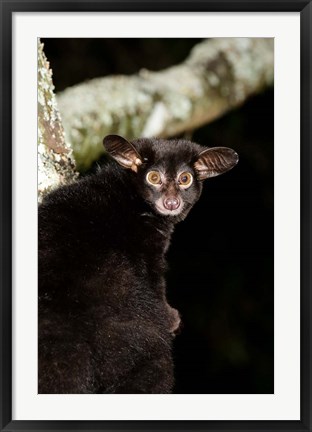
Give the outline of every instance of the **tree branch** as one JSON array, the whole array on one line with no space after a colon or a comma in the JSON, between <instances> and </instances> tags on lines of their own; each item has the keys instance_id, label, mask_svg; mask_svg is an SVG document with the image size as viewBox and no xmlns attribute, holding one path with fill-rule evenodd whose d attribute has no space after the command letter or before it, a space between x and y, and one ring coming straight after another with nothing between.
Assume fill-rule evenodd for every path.
<instances>
[{"instance_id":1,"label":"tree branch","mask_svg":"<svg viewBox=\"0 0 312 432\"><path fill-rule=\"evenodd\" d=\"M260 91L273 83L274 65L274 39L256 38L218 38L204 41L194 47L189 56L183 63L159 72L141 70L138 75L128 76L115 76L95 79L67 89L57 96L67 137L72 144L79 169L85 169L103 153L102 139L106 135L112 133L123 135L129 138L146 136L170 137L212 121L227 111L240 105L250 96Z\"/></svg>"}]
</instances>

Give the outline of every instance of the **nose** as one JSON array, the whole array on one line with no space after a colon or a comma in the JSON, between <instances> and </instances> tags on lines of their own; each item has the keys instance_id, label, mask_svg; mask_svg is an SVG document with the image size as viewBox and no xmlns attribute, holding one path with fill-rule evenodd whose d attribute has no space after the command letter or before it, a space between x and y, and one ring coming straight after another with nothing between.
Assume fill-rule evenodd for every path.
<instances>
[{"instance_id":1,"label":"nose","mask_svg":"<svg viewBox=\"0 0 312 432\"><path fill-rule=\"evenodd\" d=\"M180 203L179 199L178 199L174 197L169 197L165 199L163 203L165 208L172 211L178 209L179 205L180 207Z\"/></svg>"}]
</instances>

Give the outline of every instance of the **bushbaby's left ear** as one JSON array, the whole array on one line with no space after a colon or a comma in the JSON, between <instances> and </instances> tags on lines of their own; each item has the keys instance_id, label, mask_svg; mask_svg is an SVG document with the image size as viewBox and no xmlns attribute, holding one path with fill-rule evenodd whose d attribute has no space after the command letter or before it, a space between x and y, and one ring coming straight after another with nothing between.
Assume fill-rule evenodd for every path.
<instances>
[{"instance_id":1,"label":"bushbaby's left ear","mask_svg":"<svg viewBox=\"0 0 312 432\"><path fill-rule=\"evenodd\" d=\"M133 145L124 138L120 136L116 135L108 135L103 139L103 144L107 152L122 166L126 168L129 168L135 172L139 171L138 170L138 166L142 164L142 159L141 157Z\"/></svg>"},{"instance_id":2,"label":"bushbaby's left ear","mask_svg":"<svg viewBox=\"0 0 312 432\"><path fill-rule=\"evenodd\" d=\"M239 159L238 154L233 150L229 148L225 147L217 147L211 148L205 150L200 153L197 160L195 161L194 166L197 176L198 180L203 180L207 178L216 176L226 172L234 167L237 163Z\"/></svg>"}]
</instances>

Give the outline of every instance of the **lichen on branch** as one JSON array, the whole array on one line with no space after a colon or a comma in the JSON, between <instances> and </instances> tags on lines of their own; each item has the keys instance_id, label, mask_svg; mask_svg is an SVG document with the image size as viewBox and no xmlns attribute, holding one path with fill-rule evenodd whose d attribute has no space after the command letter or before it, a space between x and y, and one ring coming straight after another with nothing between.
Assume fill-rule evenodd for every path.
<instances>
[{"instance_id":1,"label":"lichen on branch","mask_svg":"<svg viewBox=\"0 0 312 432\"><path fill-rule=\"evenodd\" d=\"M194 47L185 62L159 72L141 70L137 75L129 76L120 75L94 79L67 89L57 96L66 134L72 144L78 168L82 170L87 169L103 152L102 140L105 135L112 133L123 135L130 139L136 137L170 137L195 128L212 121L226 112L242 104L248 97L261 91L273 83L274 69L274 40L269 38L217 38L203 41Z\"/></svg>"}]
</instances>

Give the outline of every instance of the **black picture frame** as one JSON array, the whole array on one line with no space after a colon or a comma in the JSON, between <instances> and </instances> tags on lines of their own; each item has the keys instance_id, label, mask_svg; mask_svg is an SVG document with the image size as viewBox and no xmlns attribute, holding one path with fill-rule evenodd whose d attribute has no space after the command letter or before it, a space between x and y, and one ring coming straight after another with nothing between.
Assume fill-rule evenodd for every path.
<instances>
[{"instance_id":1,"label":"black picture frame","mask_svg":"<svg viewBox=\"0 0 312 432\"><path fill-rule=\"evenodd\" d=\"M1 320L1 373L0 378L1 430L6 431L30 430L59 431L75 430L94 431L98 430L113 431L141 430L148 431L167 431L171 430L184 431L198 430L217 431L247 430L252 431L312 431L311 388L311 297L310 289L311 273L310 267L311 249L311 179L310 175L311 161L311 118L312 36L311 32L312 16L312 7L311 0L255 0L175 1L122 0L64 1L23 0L19 1L7 0L0 0L1 26L1 86L0 99L1 107L0 128L1 134L0 157L0 176L1 239L0 262L1 288L0 294ZM12 66L12 17L14 12L91 12L93 11L136 12L192 12L196 11L241 12L300 12L301 38L301 199L301 347L301 419L297 421L16 421L12 420L12 250Z\"/></svg>"}]
</instances>

